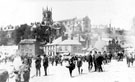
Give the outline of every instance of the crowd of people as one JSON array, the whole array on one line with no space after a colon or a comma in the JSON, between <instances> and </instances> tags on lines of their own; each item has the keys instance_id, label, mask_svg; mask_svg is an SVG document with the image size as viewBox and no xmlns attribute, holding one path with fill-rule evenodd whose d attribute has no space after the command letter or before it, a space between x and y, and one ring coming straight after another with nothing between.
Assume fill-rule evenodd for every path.
<instances>
[{"instance_id":1,"label":"crowd of people","mask_svg":"<svg viewBox=\"0 0 135 82\"><path fill-rule=\"evenodd\" d=\"M104 52L100 52L100 51L91 51L86 55L85 56L82 56L82 55L72 55L70 54L71 55L71 58L65 60L65 59L63 59L62 55L61 55L58 53L55 56L48 56L48 55L44 54L43 55L36 55L36 57L33 58L33 57L23 56L23 57L21 57L21 60L22 60L22 65L21 65L19 70L15 70L14 73L16 74L16 79L15 80L16 80L16 82L29 82L29 79L30 79L30 72L31 72L31 68L32 66L31 65L34 60L34 63L35 63L35 69L36 69L35 74L38 77L38 76L41 76L41 68L43 66L44 69L44 76L47 76L48 75L48 72L47 72L48 67L50 63L53 67L54 65L57 66L59 63L61 66L63 66L63 62L67 62L69 64L66 67L69 70L69 73L71 77L73 77L72 72L74 71L74 69L78 69L78 74L82 74L83 73L83 66L84 64L83 63L87 63L87 65L88 67L85 66L85 68L87 68L89 72L94 71L94 72L103 72L105 69L103 69L102 65L105 65L111 62L112 59L116 59L117 61L122 61L124 57L124 53L123 52L118 52L116 58L113 53L104 51ZM131 57L131 53L130 56L127 55L127 56L125 56L127 60L127 64L129 61L131 61L131 63L133 63L133 60L134 60L133 57ZM131 61L132 58L133 60ZM43 63L41 63L42 61ZM42 57L43 56L43 58ZM35 59L33 60L33 59ZM129 65L129 64L128 65Z\"/></svg>"},{"instance_id":2,"label":"crowd of people","mask_svg":"<svg viewBox=\"0 0 135 82\"><path fill-rule=\"evenodd\" d=\"M41 60L42 60L40 56L41 55L38 55L35 61L36 72L36 76L41 76L41 70L40 72L41 66ZM49 61L47 56L45 54L42 56L44 56L43 60L43 64L45 75L46 77L47 75L47 69Z\"/></svg>"},{"instance_id":3,"label":"crowd of people","mask_svg":"<svg viewBox=\"0 0 135 82\"><path fill-rule=\"evenodd\" d=\"M112 55L111 54L107 54L104 50L104 52L102 55L101 52L99 52L95 51L93 55L91 50L87 56L73 56L69 61L69 66L65 66L68 68L69 68L69 72L71 77L72 77L72 72L75 68L76 65L78 69L78 73L81 74L82 74L83 70L83 68L80 68L83 66L83 62L87 62L88 64L88 70L89 72L93 69L91 68L94 68L94 71L97 72L103 72L102 64L104 63L105 64L109 63L110 62L111 62Z\"/></svg>"}]
</instances>

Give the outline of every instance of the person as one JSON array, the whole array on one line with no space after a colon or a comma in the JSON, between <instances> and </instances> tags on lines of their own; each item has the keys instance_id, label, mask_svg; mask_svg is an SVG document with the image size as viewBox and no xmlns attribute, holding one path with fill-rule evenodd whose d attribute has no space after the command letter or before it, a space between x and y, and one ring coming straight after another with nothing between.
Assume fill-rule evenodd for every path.
<instances>
[{"instance_id":1,"label":"person","mask_svg":"<svg viewBox=\"0 0 135 82\"><path fill-rule=\"evenodd\" d=\"M119 58L118 61L122 60L123 62L123 52L121 50L118 54Z\"/></svg>"},{"instance_id":2,"label":"person","mask_svg":"<svg viewBox=\"0 0 135 82\"><path fill-rule=\"evenodd\" d=\"M103 72L102 65L103 59L104 61L103 55L102 57L101 52L98 52L98 56L96 60L97 62L97 68L99 72Z\"/></svg>"},{"instance_id":3,"label":"person","mask_svg":"<svg viewBox=\"0 0 135 82\"><path fill-rule=\"evenodd\" d=\"M107 52L105 50L103 53L104 59L105 57L104 63L107 64L108 63L107 56Z\"/></svg>"},{"instance_id":4,"label":"person","mask_svg":"<svg viewBox=\"0 0 135 82\"><path fill-rule=\"evenodd\" d=\"M53 66L55 58L53 57L55 56L51 56L51 62L52 66Z\"/></svg>"},{"instance_id":5,"label":"person","mask_svg":"<svg viewBox=\"0 0 135 82\"><path fill-rule=\"evenodd\" d=\"M93 59L94 63L95 73L97 70L97 60L96 60L98 56L97 51L95 51L93 55Z\"/></svg>"},{"instance_id":6,"label":"person","mask_svg":"<svg viewBox=\"0 0 135 82\"><path fill-rule=\"evenodd\" d=\"M57 55L55 57L55 65L57 66L59 61L58 52Z\"/></svg>"},{"instance_id":7,"label":"person","mask_svg":"<svg viewBox=\"0 0 135 82\"><path fill-rule=\"evenodd\" d=\"M128 67L130 67L130 63L131 63L133 67L134 58L133 60L133 54L131 53L127 53L126 56L127 63Z\"/></svg>"},{"instance_id":8,"label":"person","mask_svg":"<svg viewBox=\"0 0 135 82\"><path fill-rule=\"evenodd\" d=\"M41 76L41 70L40 72L41 64L41 59L40 55L38 55L35 62L36 70L36 76Z\"/></svg>"},{"instance_id":9,"label":"person","mask_svg":"<svg viewBox=\"0 0 135 82\"><path fill-rule=\"evenodd\" d=\"M82 61L80 57L78 57L77 64L79 74L81 74L83 69L81 69L82 65Z\"/></svg>"},{"instance_id":10,"label":"person","mask_svg":"<svg viewBox=\"0 0 135 82\"><path fill-rule=\"evenodd\" d=\"M45 72L45 76L47 76L47 72L48 64L48 56L47 58L46 54L44 54L43 63L44 70Z\"/></svg>"},{"instance_id":11,"label":"person","mask_svg":"<svg viewBox=\"0 0 135 82\"><path fill-rule=\"evenodd\" d=\"M93 62L92 51L89 52L91 53L89 53L87 61L88 61L88 69L90 73L90 69L91 70L93 66Z\"/></svg>"},{"instance_id":12,"label":"person","mask_svg":"<svg viewBox=\"0 0 135 82\"><path fill-rule=\"evenodd\" d=\"M121 52L119 51L117 55L118 55L118 61L122 60L121 59Z\"/></svg>"},{"instance_id":13,"label":"person","mask_svg":"<svg viewBox=\"0 0 135 82\"><path fill-rule=\"evenodd\" d=\"M63 64L62 55L59 56L59 61L62 67Z\"/></svg>"},{"instance_id":14,"label":"person","mask_svg":"<svg viewBox=\"0 0 135 82\"><path fill-rule=\"evenodd\" d=\"M23 62L21 66L20 65L18 70L14 70L15 75L16 73L15 81L18 82L29 82L30 78L30 66L26 64Z\"/></svg>"},{"instance_id":15,"label":"person","mask_svg":"<svg viewBox=\"0 0 135 82\"><path fill-rule=\"evenodd\" d=\"M28 65L28 60L25 56L22 62L23 63L27 65Z\"/></svg>"},{"instance_id":16,"label":"person","mask_svg":"<svg viewBox=\"0 0 135 82\"><path fill-rule=\"evenodd\" d=\"M107 56L108 62L109 63L110 63L113 55L112 56L112 52L109 52Z\"/></svg>"},{"instance_id":17,"label":"person","mask_svg":"<svg viewBox=\"0 0 135 82\"><path fill-rule=\"evenodd\" d=\"M68 68L69 68L70 77L72 77L72 72L75 68L75 64L73 60L71 58L69 61L69 66L65 66Z\"/></svg>"},{"instance_id":18,"label":"person","mask_svg":"<svg viewBox=\"0 0 135 82\"><path fill-rule=\"evenodd\" d=\"M21 75L18 69L17 71L15 68L14 72L15 76L15 82L20 82L21 80Z\"/></svg>"},{"instance_id":19,"label":"person","mask_svg":"<svg viewBox=\"0 0 135 82\"><path fill-rule=\"evenodd\" d=\"M31 68L32 61L32 57L28 57L28 64Z\"/></svg>"}]
</instances>

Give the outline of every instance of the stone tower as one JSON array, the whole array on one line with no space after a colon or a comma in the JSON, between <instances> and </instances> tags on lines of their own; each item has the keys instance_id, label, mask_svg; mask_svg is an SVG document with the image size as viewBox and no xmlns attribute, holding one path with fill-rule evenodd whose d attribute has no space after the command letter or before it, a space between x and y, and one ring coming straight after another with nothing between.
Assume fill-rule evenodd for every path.
<instances>
[{"instance_id":1,"label":"stone tower","mask_svg":"<svg viewBox=\"0 0 135 82\"><path fill-rule=\"evenodd\" d=\"M46 26L49 26L53 24L52 15L52 9L48 9L48 6L45 11L44 7L43 10L43 15L42 24Z\"/></svg>"}]
</instances>

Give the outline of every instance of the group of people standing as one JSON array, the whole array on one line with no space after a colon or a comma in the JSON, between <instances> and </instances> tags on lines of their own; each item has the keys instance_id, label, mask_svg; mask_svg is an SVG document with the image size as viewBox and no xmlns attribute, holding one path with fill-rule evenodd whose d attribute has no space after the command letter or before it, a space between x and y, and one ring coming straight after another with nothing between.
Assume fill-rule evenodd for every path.
<instances>
[{"instance_id":1,"label":"group of people standing","mask_svg":"<svg viewBox=\"0 0 135 82\"><path fill-rule=\"evenodd\" d=\"M61 64L62 67L63 60L62 59L62 55L61 55L58 53L57 52L55 56L51 56L50 55L49 60L51 62L52 66L53 66L55 62L56 67L58 64Z\"/></svg>"},{"instance_id":2,"label":"group of people standing","mask_svg":"<svg viewBox=\"0 0 135 82\"><path fill-rule=\"evenodd\" d=\"M78 69L78 73L81 74L83 73L83 69L82 67L84 62L87 62L88 64L88 69L89 73L94 67L94 71L103 72L103 70L102 65L104 61L105 64L111 61L111 59L112 55L110 53L108 56L106 52L101 53L101 52L94 51L94 52L93 54L91 50L88 55L84 57L85 56L80 56L74 55L68 60L67 60L69 65L67 66L65 66L69 69L69 73L72 78L72 73L75 68L77 67ZM49 67L49 62L53 65L55 61L57 67L58 62L59 63L60 63L62 67L62 61L63 63L62 56L58 54L50 59L50 57L45 54L43 55L38 55L36 56L35 60L36 76L41 76L41 66L43 66L44 70L44 75L46 76L48 75L47 71L48 65ZM32 61L32 58L26 57L28 58L24 58L22 57L24 67L27 67L27 73L25 78L27 78L27 81L23 81L25 82L29 82L30 76L30 69ZM26 69L24 73L23 71L23 76L24 74L25 72L26 74ZM16 80L16 82L19 82L19 80ZM42 56L44 57L42 58L41 56ZM17 74L19 73L17 72L16 72ZM22 76L18 76L21 77L22 77ZM23 67L22 69L24 69Z\"/></svg>"},{"instance_id":3,"label":"group of people standing","mask_svg":"<svg viewBox=\"0 0 135 82\"><path fill-rule=\"evenodd\" d=\"M103 53L95 51L93 55L92 51L90 51L88 55L84 58L83 56L76 56L78 57L73 56L69 61L69 66L65 66L68 68L69 68L69 72L71 77L72 77L72 72L75 68L77 66L79 74L82 74L83 70L82 65L83 67L83 62L87 61L85 62L88 62L88 71L90 72L94 66L94 71L97 72L95 71L102 72L103 72L102 64L104 64L102 63L106 64L110 62L112 57L111 53L109 54L107 54L105 50ZM85 61L83 60L85 59Z\"/></svg>"},{"instance_id":4,"label":"group of people standing","mask_svg":"<svg viewBox=\"0 0 135 82\"><path fill-rule=\"evenodd\" d=\"M22 64L23 65L19 66L19 69L14 69L15 77L15 82L29 82L31 69L32 65L31 67L32 62L32 58L34 57L23 56L19 57L21 58ZM37 57L35 59L35 64L36 72L36 76L41 76L41 65L42 67L41 63L42 60L43 60L43 65L45 73L45 76L47 76L47 69L49 61L48 62L48 58L44 53L43 58L43 59L41 57L41 55L37 55Z\"/></svg>"},{"instance_id":5,"label":"group of people standing","mask_svg":"<svg viewBox=\"0 0 135 82\"><path fill-rule=\"evenodd\" d=\"M87 62L88 64L88 69L89 73L93 68L94 72L103 72L103 68L102 65L105 64L110 63L113 56L111 52L106 52L105 50L102 54L100 51L94 51L94 54L91 50L87 56L77 56L75 55L71 57L68 61L68 66L65 66L69 69L69 73L72 78L72 73L75 68L77 67L78 69L78 73L81 74L82 74L83 70L82 65L83 67L83 62ZM50 58L50 60L45 54L43 60L43 65L45 73L46 76L47 74L47 68L50 61L53 66L54 62L56 63L56 67L58 63L63 62L61 55L57 54L57 55ZM35 62L36 68L36 76L40 76L41 74L40 70L41 66L41 60L42 60L39 54L38 57L37 57ZM120 55L119 59L119 61L121 57L122 59L121 55ZM119 55L120 53L118 53L118 57ZM62 64L61 65L62 67Z\"/></svg>"},{"instance_id":6,"label":"group of people standing","mask_svg":"<svg viewBox=\"0 0 135 82\"><path fill-rule=\"evenodd\" d=\"M42 57L41 59L40 55L38 55L35 61L36 72L36 76L41 76L41 63ZM43 57L44 56L43 60L43 64L45 75L46 77L47 75L47 69L49 61L48 62L48 58L44 53Z\"/></svg>"},{"instance_id":7,"label":"group of people standing","mask_svg":"<svg viewBox=\"0 0 135 82\"><path fill-rule=\"evenodd\" d=\"M30 77L30 73L31 69L30 70L32 62L32 57L24 56L22 56L21 59L22 63L19 67L18 69L14 69L15 77L15 82L29 82Z\"/></svg>"}]
</instances>

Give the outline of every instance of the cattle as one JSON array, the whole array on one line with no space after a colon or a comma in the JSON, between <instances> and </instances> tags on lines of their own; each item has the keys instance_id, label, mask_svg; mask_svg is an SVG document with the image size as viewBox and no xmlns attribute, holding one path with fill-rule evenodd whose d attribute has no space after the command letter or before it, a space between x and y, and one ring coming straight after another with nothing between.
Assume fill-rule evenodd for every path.
<instances>
[{"instance_id":1,"label":"cattle","mask_svg":"<svg viewBox=\"0 0 135 82\"><path fill-rule=\"evenodd\" d=\"M8 71L4 69L0 69L0 82L7 82L8 81L9 82L9 75Z\"/></svg>"}]
</instances>

